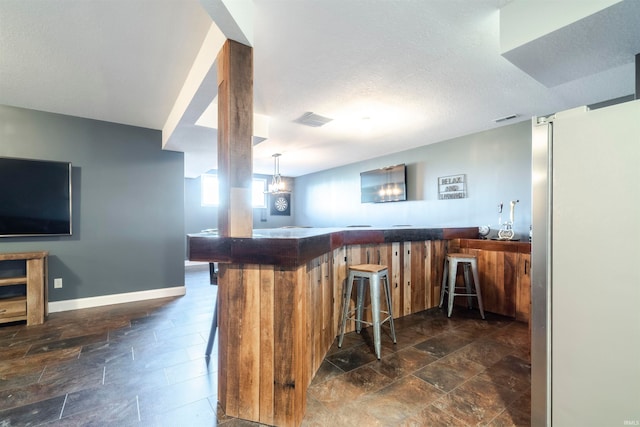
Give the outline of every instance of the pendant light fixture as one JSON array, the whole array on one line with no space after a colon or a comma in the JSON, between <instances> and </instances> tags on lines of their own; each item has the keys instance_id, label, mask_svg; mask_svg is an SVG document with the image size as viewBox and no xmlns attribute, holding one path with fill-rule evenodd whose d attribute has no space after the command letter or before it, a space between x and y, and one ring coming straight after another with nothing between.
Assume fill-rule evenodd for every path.
<instances>
[{"instance_id":1,"label":"pendant light fixture","mask_svg":"<svg viewBox=\"0 0 640 427\"><path fill-rule=\"evenodd\" d=\"M269 186L268 192L276 194L279 193L288 193L289 191L285 189L285 184L280 174L279 167L279 159L281 154L277 153L272 155L274 159L274 174L272 178L271 184Z\"/></svg>"}]
</instances>

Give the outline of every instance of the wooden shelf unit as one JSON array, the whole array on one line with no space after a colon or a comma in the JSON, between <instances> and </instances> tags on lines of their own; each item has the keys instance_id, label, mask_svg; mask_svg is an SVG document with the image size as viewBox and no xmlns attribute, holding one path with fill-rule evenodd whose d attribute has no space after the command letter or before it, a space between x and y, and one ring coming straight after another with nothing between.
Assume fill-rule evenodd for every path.
<instances>
[{"instance_id":1,"label":"wooden shelf unit","mask_svg":"<svg viewBox=\"0 0 640 427\"><path fill-rule=\"evenodd\" d=\"M26 261L26 276L0 278L0 287L21 285L25 287L25 296L0 297L0 323L5 323L26 320L28 326L42 324L47 313L47 262L48 252L42 251L40 252L0 253L0 262L22 260Z\"/></svg>"}]
</instances>

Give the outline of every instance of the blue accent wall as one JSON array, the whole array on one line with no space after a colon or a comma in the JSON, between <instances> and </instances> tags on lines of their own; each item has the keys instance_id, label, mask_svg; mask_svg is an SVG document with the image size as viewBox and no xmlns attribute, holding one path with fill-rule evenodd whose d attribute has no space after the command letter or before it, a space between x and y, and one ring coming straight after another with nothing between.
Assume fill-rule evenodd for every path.
<instances>
[{"instance_id":1,"label":"blue accent wall","mask_svg":"<svg viewBox=\"0 0 640 427\"><path fill-rule=\"evenodd\" d=\"M161 150L161 131L5 106L0 106L0 156L41 159L73 162L73 236L0 238L0 252L49 251L48 301L57 301L171 287L184 285L185 222L184 217L184 176L183 153ZM53 278L63 278L63 289L53 289Z\"/></svg>"}]
</instances>

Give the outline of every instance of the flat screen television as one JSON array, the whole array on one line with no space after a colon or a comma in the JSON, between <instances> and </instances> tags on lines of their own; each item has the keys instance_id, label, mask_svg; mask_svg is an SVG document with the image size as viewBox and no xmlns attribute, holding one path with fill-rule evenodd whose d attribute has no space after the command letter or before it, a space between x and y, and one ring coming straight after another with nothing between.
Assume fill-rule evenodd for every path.
<instances>
[{"instance_id":1,"label":"flat screen television","mask_svg":"<svg viewBox=\"0 0 640 427\"><path fill-rule=\"evenodd\" d=\"M392 166L368 171L360 173L361 183L361 203L374 203L404 201L407 199L406 183L406 167L404 163Z\"/></svg>"},{"instance_id":2,"label":"flat screen television","mask_svg":"<svg viewBox=\"0 0 640 427\"><path fill-rule=\"evenodd\" d=\"M35 236L72 235L72 165L68 162L37 160L0 157L0 237Z\"/></svg>"}]
</instances>

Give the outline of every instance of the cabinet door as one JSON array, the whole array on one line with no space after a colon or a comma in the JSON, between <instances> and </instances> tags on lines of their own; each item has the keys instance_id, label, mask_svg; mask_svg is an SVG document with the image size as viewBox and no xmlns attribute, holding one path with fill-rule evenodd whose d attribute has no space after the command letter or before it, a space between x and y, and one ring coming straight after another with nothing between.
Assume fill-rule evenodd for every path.
<instances>
[{"instance_id":1,"label":"cabinet door","mask_svg":"<svg viewBox=\"0 0 640 427\"><path fill-rule=\"evenodd\" d=\"M513 252L490 251L475 249L468 249L466 252L474 254L478 257L478 263L479 277L481 284L482 298L485 312L486 311L511 317L516 317L516 290L517 274L518 254Z\"/></svg>"},{"instance_id":2,"label":"cabinet door","mask_svg":"<svg viewBox=\"0 0 640 427\"><path fill-rule=\"evenodd\" d=\"M529 322L530 316L531 290L531 277L530 273L531 265L531 258L530 254L519 254L518 259L518 264L516 306L516 320L527 322Z\"/></svg>"}]
</instances>

